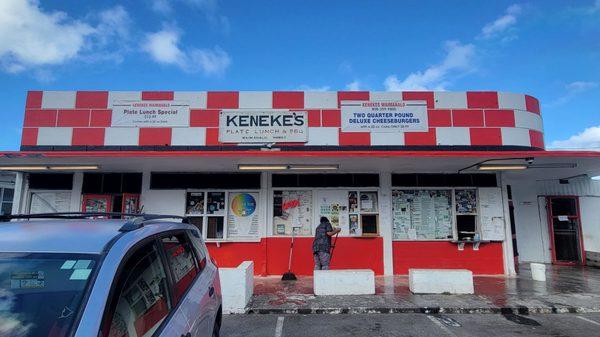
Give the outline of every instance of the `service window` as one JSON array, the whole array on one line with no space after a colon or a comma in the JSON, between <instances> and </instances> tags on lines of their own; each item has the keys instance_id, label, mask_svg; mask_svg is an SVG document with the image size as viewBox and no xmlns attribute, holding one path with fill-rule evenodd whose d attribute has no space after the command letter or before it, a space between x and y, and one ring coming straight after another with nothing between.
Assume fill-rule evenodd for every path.
<instances>
[{"instance_id":1,"label":"service window","mask_svg":"<svg viewBox=\"0 0 600 337\"><path fill-rule=\"evenodd\" d=\"M185 233L180 233L161 238L161 242L165 250L166 255L174 277L174 300L175 304L178 303L182 296L193 282L194 279L199 272L199 270L195 256L194 257L193 249Z\"/></svg>"},{"instance_id":2,"label":"service window","mask_svg":"<svg viewBox=\"0 0 600 337\"><path fill-rule=\"evenodd\" d=\"M188 191L186 195L186 215L195 226L199 229L205 239L210 240L255 240L259 238L259 230L258 205L259 193L256 191Z\"/></svg>"},{"instance_id":3,"label":"service window","mask_svg":"<svg viewBox=\"0 0 600 337\"><path fill-rule=\"evenodd\" d=\"M477 225L477 216L478 212L477 205L477 189L456 189L455 192L456 216L457 226L457 232L458 240L473 240L478 230Z\"/></svg>"},{"instance_id":4,"label":"service window","mask_svg":"<svg viewBox=\"0 0 600 337\"><path fill-rule=\"evenodd\" d=\"M312 191L308 190L297 190L293 191L273 191L273 235L292 235L292 231L297 236L312 236Z\"/></svg>"},{"instance_id":5,"label":"service window","mask_svg":"<svg viewBox=\"0 0 600 337\"><path fill-rule=\"evenodd\" d=\"M172 303L169 297L166 274L155 243L153 242L138 249L128 260L118 276L116 285L114 289L114 297L109 300L109 306L106 311L106 316L103 321L102 336L127 336L131 337L142 336L150 336L156 331L172 309Z\"/></svg>"}]
</instances>

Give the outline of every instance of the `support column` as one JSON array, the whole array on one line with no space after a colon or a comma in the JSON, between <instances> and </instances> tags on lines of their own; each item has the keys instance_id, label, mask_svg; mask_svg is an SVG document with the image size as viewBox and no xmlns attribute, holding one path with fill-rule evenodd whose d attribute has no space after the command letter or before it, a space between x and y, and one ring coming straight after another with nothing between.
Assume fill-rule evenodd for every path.
<instances>
[{"instance_id":1,"label":"support column","mask_svg":"<svg viewBox=\"0 0 600 337\"><path fill-rule=\"evenodd\" d=\"M25 213L25 206L27 190L27 184L26 174L22 172L17 172L15 182L13 199L12 214L20 214Z\"/></svg>"},{"instance_id":2,"label":"support column","mask_svg":"<svg viewBox=\"0 0 600 337\"><path fill-rule=\"evenodd\" d=\"M393 253L392 244L393 232L392 225L391 192L392 189L391 172L381 172L380 177L379 204L380 204L379 215L379 224L380 234L382 237L383 241L384 275L393 275Z\"/></svg>"},{"instance_id":3,"label":"support column","mask_svg":"<svg viewBox=\"0 0 600 337\"><path fill-rule=\"evenodd\" d=\"M504 177L501 172L498 176L500 183L502 195L502 200L504 213L505 231L505 239L502 244L503 248L503 255L505 275L508 276L513 277L517 275L515 270L514 257L512 235L510 220L509 201L508 202L507 186Z\"/></svg>"},{"instance_id":4,"label":"support column","mask_svg":"<svg viewBox=\"0 0 600 337\"><path fill-rule=\"evenodd\" d=\"M83 172L75 172L73 176L72 190L71 193L70 211L74 212L78 212L82 211L81 198L82 192L83 176Z\"/></svg>"}]
</instances>

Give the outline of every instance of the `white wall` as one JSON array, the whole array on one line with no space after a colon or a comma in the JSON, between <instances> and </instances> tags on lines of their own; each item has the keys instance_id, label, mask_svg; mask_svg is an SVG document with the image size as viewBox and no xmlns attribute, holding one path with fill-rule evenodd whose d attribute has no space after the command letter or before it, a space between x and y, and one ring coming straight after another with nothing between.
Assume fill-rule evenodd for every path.
<instances>
[{"instance_id":1,"label":"white wall","mask_svg":"<svg viewBox=\"0 0 600 337\"><path fill-rule=\"evenodd\" d=\"M150 172L144 172L142 179L142 192L140 198L140 204L143 208L143 213L161 214L178 215L182 216L185 214L186 194L185 190L162 190L150 189Z\"/></svg>"},{"instance_id":2,"label":"white wall","mask_svg":"<svg viewBox=\"0 0 600 337\"><path fill-rule=\"evenodd\" d=\"M582 231L585 251L597 252L600 253L600 196L587 196L579 198L581 215Z\"/></svg>"},{"instance_id":3,"label":"white wall","mask_svg":"<svg viewBox=\"0 0 600 337\"><path fill-rule=\"evenodd\" d=\"M556 180L538 182L538 194L543 195L574 195L579 196L579 203L583 238L584 242L584 249L587 251L600 252L600 181L595 181L585 177L570 179L568 184L561 184Z\"/></svg>"},{"instance_id":4,"label":"white wall","mask_svg":"<svg viewBox=\"0 0 600 337\"><path fill-rule=\"evenodd\" d=\"M594 181L587 178L571 179L570 184L559 184L558 180L536 182L523 180L508 181L512 187L518 249L520 262L538 262L551 263L551 245L547 219L546 202L545 196L566 195L574 195L579 196L582 230L585 251L600 252L600 182Z\"/></svg>"},{"instance_id":5,"label":"white wall","mask_svg":"<svg viewBox=\"0 0 600 337\"><path fill-rule=\"evenodd\" d=\"M506 182L511 185L512 191L518 249L520 262L543 262L547 263L551 262L549 238L548 228L546 224L544 199L540 198L542 202L538 202L536 183L535 181L519 180L513 180Z\"/></svg>"}]
</instances>

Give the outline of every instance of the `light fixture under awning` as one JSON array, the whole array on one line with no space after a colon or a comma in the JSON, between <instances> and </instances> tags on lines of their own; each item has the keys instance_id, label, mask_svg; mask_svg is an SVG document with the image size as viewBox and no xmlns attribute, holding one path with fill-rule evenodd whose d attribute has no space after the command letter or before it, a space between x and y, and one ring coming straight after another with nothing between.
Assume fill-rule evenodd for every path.
<instances>
[{"instance_id":1,"label":"light fixture under awning","mask_svg":"<svg viewBox=\"0 0 600 337\"><path fill-rule=\"evenodd\" d=\"M275 164L239 164L238 167L239 170L248 171L267 171L290 170L318 171L323 171L338 170L340 165L334 164L315 165L291 164L285 164L281 165Z\"/></svg>"},{"instance_id":2,"label":"light fixture under awning","mask_svg":"<svg viewBox=\"0 0 600 337\"><path fill-rule=\"evenodd\" d=\"M520 164L481 164L477 166L477 169L482 171L511 170L523 170L528 168L528 165Z\"/></svg>"},{"instance_id":3,"label":"light fixture under awning","mask_svg":"<svg viewBox=\"0 0 600 337\"><path fill-rule=\"evenodd\" d=\"M22 165L18 166L0 166L0 171L18 171L16 172L23 171L65 171L88 170L97 170L100 168L99 165L49 165L51 166L45 165Z\"/></svg>"}]
</instances>

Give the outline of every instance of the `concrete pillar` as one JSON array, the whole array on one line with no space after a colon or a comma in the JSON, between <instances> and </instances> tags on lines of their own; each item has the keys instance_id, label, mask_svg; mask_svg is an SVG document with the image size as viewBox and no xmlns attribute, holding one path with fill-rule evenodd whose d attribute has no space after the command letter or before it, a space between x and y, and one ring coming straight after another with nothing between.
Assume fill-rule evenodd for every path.
<instances>
[{"instance_id":1,"label":"concrete pillar","mask_svg":"<svg viewBox=\"0 0 600 337\"><path fill-rule=\"evenodd\" d=\"M505 239L503 242L503 255L505 275L512 277L516 275L513 247L511 224L510 223L510 217L509 204L507 190L507 184L501 172L498 176L500 183L502 195L502 200L504 213L505 231Z\"/></svg>"},{"instance_id":2,"label":"concrete pillar","mask_svg":"<svg viewBox=\"0 0 600 337\"><path fill-rule=\"evenodd\" d=\"M259 213L259 224L261 224L259 231L259 238L267 237L272 231L272 219L269 219L270 209L272 206L270 199L271 176L271 172L261 172L261 183L259 196L259 200L257 202Z\"/></svg>"},{"instance_id":3,"label":"concrete pillar","mask_svg":"<svg viewBox=\"0 0 600 337\"><path fill-rule=\"evenodd\" d=\"M26 174L21 172L17 172L15 181L14 190L13 201L12 214L20 214L25 213L25 208L27 189L27 183Z\"/></svg>"},{"instance_id":4,"label":"concrete pillar","mask_svg":"<svg viewBox=\"0 0 600 337\"><path fill-rule=\"evenodd\" d=\"M391 197L392 185L391 172L381 172L380 177L379 204L380 205L379 214L379 226L380 234L383 239L384 274L385 275L393 275L393 259L392 238L393 238Z\"/></svg>"},{"instance_id":5,"label":"concrete pillar","mask_svg":"<svg viewBox=\"0 0 600 337\"><path fill-rule=\"evenodd\" d=\"M81 203L82 199L83 172L75 172L73 176L73 181L71 194L70 211L74 212L78 212L82 211L82 207Z\"/></svg>"}]
</instances>

